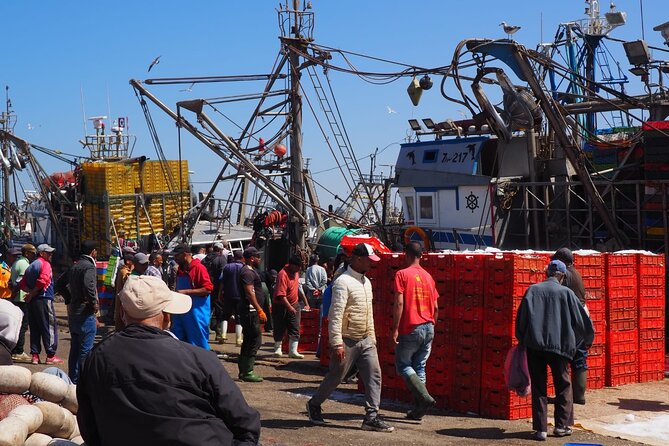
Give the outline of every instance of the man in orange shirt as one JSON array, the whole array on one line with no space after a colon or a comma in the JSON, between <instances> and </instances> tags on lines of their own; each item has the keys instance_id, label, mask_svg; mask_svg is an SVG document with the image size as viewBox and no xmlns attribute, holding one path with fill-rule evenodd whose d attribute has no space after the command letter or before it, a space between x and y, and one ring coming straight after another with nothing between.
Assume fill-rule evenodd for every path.
<instances>
[{"instance_id":1,"label":"man in orange shirt","mask_svg":"<svg viewBox=\"0 0 669 446\"><path fill-rule=\"evenodd\" d=\"M420 260L423 249L421 244L417 242L410 242L405 248L407 267L397 272L395 276L395 299L393 313L392 339L395 344L395 361L398 374L404 379L414 398L415 408L407 413L407 418L420 421L429 408L435 404L435 400L431 397L425 386L426 378L425 367L431 351L431 347L434 336L434 327L438 314L438 295L434 281L431 275L420 266Z\"/></svg>"},{"instance_id":2,"label":"man in orange shirt","mask_svg":"<svg viewBox=\"0 0 669 446\"><path fill-rule=\"evenodd\" d=\"M289 336L289 357L295 359L302 359L305 357L298 352L298 346L300 334L300 323L301 309L299 303L300 291L299 273L302 267L302 258L298 255L292 255L288 263L278 274L274 292L274 299L272 308L272 312L274 327L273 334L275 342L275 346L274 355L278 357L282 356L282 341L286 330ZM306 311L310 309L305 296L302 294Z\"/></svg>"}]
</instances>

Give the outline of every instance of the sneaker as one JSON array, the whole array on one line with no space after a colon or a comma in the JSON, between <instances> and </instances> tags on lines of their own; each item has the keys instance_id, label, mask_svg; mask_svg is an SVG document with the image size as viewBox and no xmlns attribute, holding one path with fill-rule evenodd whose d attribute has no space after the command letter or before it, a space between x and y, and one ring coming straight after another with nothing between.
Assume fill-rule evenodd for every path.
<instances>
[{"instance_id":1,"label":"sneaker","mask_svg":"<svg viewBox=\"0 0 669 446\"><path fill-rule=\"evenodd\" d=\"M64 362L63 360L56 355L52 355L54 356L47 357L46 362L44 363L52 365L55 364L60 364Z\"/></svg>"},{"instance_id":2,"label":"sneaker","mask_svg":"<svg viewBox=\"0 0 669 446\"><path fill-rule=\"evenodd\" d=\"M380 416L377 416L373 418L365 418L362 424L362 430L370 431L383 432L389 433L394 431L394 427L387 424Z\"/></svg>"},{"instance_id":3,"label":"sneaker","mask_svg":"<svg viewBox=\"0 0 669 446\"><path fill-rule=\"evenodd\" d=\"M553 434L557 437L563 437L572 435L573 431L572 428L568 427L563 428L557 427L553 430Z\"/></svg>"},{"instance_id":4,"label":"sneaker","mask_svg":"<svg viewBox=\"0 0 669 446\"><path fill-rule=\"evenodd\" d=\"M24 352L20 353L22 354L13 354L12 357L12 361L14 362L27 363L31 363L32 359L30 355L29 355Z\"/></svg>"},{"instance_id":5,"label":"sneaker","mask_svg":"<svg viewBox=\"0 0 669 446\"><path fill-rule=\"evenodd\" d=\"M532 439L536 440L537 441L546 441L547 439L547 432L537 431L532 434Z\"/></svg>"},{"instance_id":6,"label":"sneaker","mask_svg":"<svg viewBox=\"0 0 669 446\"><path fill-rule=\"evenodd\" d=\"M321 406L312 404L311 404L309 400L306 404L306 409L309 420L314 425L322 426L327 424L325 420L323 419L322 415Z\"/></svg>"},{"instance_id":7,"label":"sneaker","mask_svg":"<svg viewBox=\"0 0 669 446\"><path fill-rule=\"evenodd\" d=\"M294 359L304 359L304 355L301 354L297 352L293 352L288 354L289 358Z\"/></svg>"},{"instance_id":8,"label":"sneaker","mask_svg":"<svg viewBox=\"0 0 669 446\"><path fill-rule=\"evenodd\" d=\"M36 365L40 363L39 355L37 354L33 354L32 353L31 364Z\"/></svg>"}]
</instances>

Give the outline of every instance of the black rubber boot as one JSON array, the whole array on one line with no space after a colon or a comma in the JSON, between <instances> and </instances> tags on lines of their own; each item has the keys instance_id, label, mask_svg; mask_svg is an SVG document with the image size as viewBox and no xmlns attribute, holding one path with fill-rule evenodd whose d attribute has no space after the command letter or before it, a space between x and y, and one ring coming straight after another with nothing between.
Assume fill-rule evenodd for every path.
<instances>
[{"instance_id":1,"label":"black rubber boot","mask_svg":"<svg viewBox=\"0 0 669 446\"><path fill-rule=\"evenodd\" d=\"M415 405L414 409L408 412L406 418L420 421L430 408L435 405L436 401L431 396L428 392L424 384L416 374L412 374L404 379L410 391L414 397Z\"/></svg>"},{"instance_id":2,"label":"black rubber boot","mask_svg":"<svg viewBox=\"0 0 669 446\"><path fill-rule=\"evenodd\" d=\"M585 405L585 394L587 383L587 369L580 369L578 370L574 370L572 374L573 376L572 384L573 398L573 404Z\"/></svg>"}]
</instances>

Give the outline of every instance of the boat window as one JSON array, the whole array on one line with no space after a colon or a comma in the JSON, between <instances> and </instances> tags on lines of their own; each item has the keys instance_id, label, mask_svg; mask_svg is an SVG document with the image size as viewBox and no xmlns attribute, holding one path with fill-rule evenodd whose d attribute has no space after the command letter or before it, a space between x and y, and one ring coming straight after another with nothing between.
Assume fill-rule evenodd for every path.
<instances>
[{"instance_id":1,"label":"boat window","mask_svg":"<svg viewBox=\"0 0 669 446\"><path fill-rule=\"evenodd\" d=\"M435 150L425 150L424 152L423 159L423 163L434 163L437 161L438 149L433 149Z\"/></svg>"},{"instance_id":2,"label":"boat window","mask_svg":"<svg viewBox=\"0 0 669 446\"><path fill-rule=\"evenodd\" d=\"M434 220L433 197L430 193L430 195L418 195L419 205L419 219L424 220Z\"/></svg>"},{"instance_id":3,"label":"boat window","mask_svg":"<svg viewBox=\"0 0 669 446\"><path fill-rule=\"evenodd\" d=\"M409 221L413 222L415 219L415 206L414 197L412 196L405 196L405 207L406 213L405 211L406 220Z\"/></svg>"}]
</instances>

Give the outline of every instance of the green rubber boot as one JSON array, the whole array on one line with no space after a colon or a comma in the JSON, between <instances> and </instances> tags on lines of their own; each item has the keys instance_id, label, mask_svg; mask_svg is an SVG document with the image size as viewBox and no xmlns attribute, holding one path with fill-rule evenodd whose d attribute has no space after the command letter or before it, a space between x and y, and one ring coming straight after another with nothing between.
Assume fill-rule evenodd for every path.
<instances>
[{"instance_id":1,"label":"green rubber boot","mask_svg":"<svg viewBox=\"0 0 669 446\"><path fill-rule=\"evenodd\" d=\"M572 384L573 398L573 404L585 405L585 394L587 383L587 369L581 369L573 371L573 380Z\"/></svg>"},{"instance_id":2,"label":"green rubber boot","mask_svg":"<svg viewBox=\"0 0 669 446\"><path fill-rule=\"evenodd\" d=\"M407 385L414 398L415 403L415 407L407 413L407 419L416 420L420 421L430 408L435 405L436 401L431 396L427 390L425 385L415 373L404 378Z\"/></svg>"},{"instance_id":3,"label":"green rubber boot","mask_svg":"<svg viewBox=\"0 0 669 446\"><path fill-rule=\"evenodd\" d=\"M259 375L255 374L253 370L255 361L255 357L250 358L246 357L240 357L239 361L239 368L240 370L239 379L246 382L262 382L263 378Z\"/></svg>"}]
</instances>

